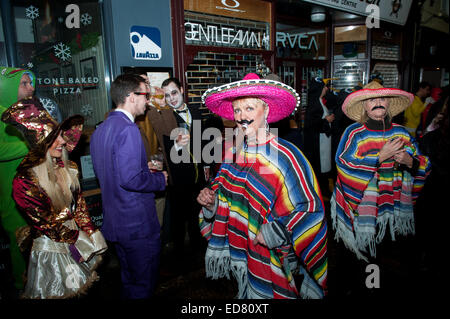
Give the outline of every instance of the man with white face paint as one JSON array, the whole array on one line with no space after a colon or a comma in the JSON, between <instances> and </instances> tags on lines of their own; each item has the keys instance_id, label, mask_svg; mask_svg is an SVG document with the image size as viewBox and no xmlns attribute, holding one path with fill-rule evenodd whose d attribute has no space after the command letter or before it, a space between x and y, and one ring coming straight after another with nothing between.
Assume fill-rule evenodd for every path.
<instances>
[{"instance_id":1,"label":"man with white face paint","mask_svg":"<svg viewBox=\"0 0 450 319\"><path fill-rule=\"evenodd\" d=\"M184 101L183 94L184 94L184 90L180 83L177 79L173 78L172 79L168 79L162 83L162 87L165 96L166 102L169 106L173 108L174 114L178 115L177 119L177 123L180 124L184 122L191 127L193 118L191 112ZM189 142L190 138L189 134L179 134L175 142L175 145L178 151L182 146L186 146Z\"/></svg>"},{"instance_id":2,"label":"man with white face paint","mask_svg":"<svg viewBox=\"0 0 450 319\"><path fill-rule=\"evenodd\" d=\"M193 140L198 137L192 134L196 131L201 133L203 129L193 126L200 125L202 118L201 113L196 109L188 107L184 100L184 89L180 82L177 78L168 78L160 85L164 92L166 102L173 110L173 114L176 120L178 131L176 135L171 137L164 135L164 146L168 160L171 184L169 186L170 213L171 233L174 243L175 255L182 258L186 251L184 245L186 222L189 238L190 252L202 253L205 243L201 237L197 218L200 207L196 200L196 196L209 178L209 167L204 167L202 160L201 155L194 152L194 143L202 143L202 140ZM185 158L179 163L179 154L189 154L188 160Z\"/></svg>"}]
</instances>

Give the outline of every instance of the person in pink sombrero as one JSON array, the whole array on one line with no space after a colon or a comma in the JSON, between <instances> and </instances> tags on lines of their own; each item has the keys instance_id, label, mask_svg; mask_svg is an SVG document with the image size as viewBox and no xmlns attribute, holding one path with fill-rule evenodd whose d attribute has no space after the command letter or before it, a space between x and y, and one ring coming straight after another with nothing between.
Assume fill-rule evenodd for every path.
<instances>
[{"instance_id":1,"label":"person in pink sombrero","mask_svg":"<svg viewBox=\"0 0 450 319\"><path fill-rule=\"evenodd\" d=\"M366 261L376 257L376 245L382 242L387 231L393 241L400 235L414 234L414 222L413 205L419 194L430 171L430 163L427 157L422 155L415 141L404 127L392 122L392 118L403 111L412 103L414 96L402 90L382 87L377 81L372 81L363 88L348 95L342 106L342 110L348 117L356 122L348 127L342 137L336 153L337 177L336 186L331 201L331 213L336 239L342 240L346 247L360 259Z\"/></svg>"},{"instance_id":2,"label":"person in pink sombrero","mask_svg":"<svg viewBox=\"0 0 450 319\"><path fill-rule=\"evenodd\" d=\"M223 162L211 188L203 188L197 199L203 208L200 214L201 233L209 241L205 257L206 275L214 279L233 275L238 283L238 298L322 298L326 295L327 263L327 226L324 214L324 208L317 180L310 164L299 149L292 144L276 136L268 130L268 124L289 116L299 102L299 95L290 87L277 81L259 78L256 74L248 74L244 79L207 90L202 97L204 103L211 111L228 120L234 120L237 125L233 137L225 142L225 154ZM305 277L298 288L295 283L294 277L298 273Z\"/></svg>"}]
</instances>

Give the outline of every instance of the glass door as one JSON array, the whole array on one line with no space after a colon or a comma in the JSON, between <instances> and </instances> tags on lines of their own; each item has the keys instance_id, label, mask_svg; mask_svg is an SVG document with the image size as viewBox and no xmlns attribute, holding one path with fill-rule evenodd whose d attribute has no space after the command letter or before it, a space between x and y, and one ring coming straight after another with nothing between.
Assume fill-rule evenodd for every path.
<instances>
[{"instance_id":1,"label":"glass door","mask_svg":"<svg viewBox=\"0 0 450 319\"><path fill-rule=\"evenodd\" d=\"M278 74L280 77L282 82L290 86L295 89L296 87L296 63L294 62L283 62L283 64L279 66L278 70Z\"/></svg>"},{"instance_id":2,"label":"glass door","mask_svg":"<svg viewBox=\"0 0 450 319\"><path fill-rule=\"evenodd\" d=\"M334 62L333 77L337 79L332 81L333 89L340 90L340 89L353 88L364 83L366 78L367 68L367 62L355 62Z\"/></svg>"},{"instance_id":3,"label":"glass door","mask_svg":"<svg viewBox=\"0 0 450 319\"><path fill-rule=\"evenodd\" d=\"M348 25L344 26L335 26L333 29L333 61L332 76L333 80L331 83L333 90L339 90L349 88L353 88L356 86L362 86L367 83L369 66L368 61L368 47L367 43L368 33L365 25Z\"/></svg>"}]
</instances>

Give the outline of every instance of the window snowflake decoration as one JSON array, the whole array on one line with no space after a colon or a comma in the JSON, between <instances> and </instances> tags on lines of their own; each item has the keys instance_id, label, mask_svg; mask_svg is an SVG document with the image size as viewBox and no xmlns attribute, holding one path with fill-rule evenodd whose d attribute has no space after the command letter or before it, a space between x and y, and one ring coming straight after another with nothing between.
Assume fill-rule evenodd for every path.
<instances>
[{"instance_id":1,"label":"window snowflake decoration","mask_svg":"<svg viewBox=\"0 0 450 319\"><path fill-rule=\"evenodd\" d=\"M80 20L81 22L84 26L91 24L92 22L92 18L88 13L84 13L84 15L83 13Z\"/></svg>"},{"instance_id":2,"label":"window snowflake decoration","mask_svg":"<svg viewBox=\"0 0 450 319\"><path fill-rule=\"evenodd\" d=\"M66 45L62 43L59 43L53 46L55 55L61 60L64 61L70 60L71 56L70 48Z\"/></svg>"},{"instance_id":3,"label":"window snowflake decoration","mask_svg":"<svg viewBox=\"0 0 450 319\"><path fill-rule=\"evenodd\" d=\"M90 104L86 104L81 107L81 111L82 115L86 116L84 117L88 117L92 116L93 112L93 108Z\"/></svg>"},{"instance_id":4,"label":"window snowflake decoration","mask_svg":"<svg viewBox=\"0 0 450 319\"><path fill-rule=\"evenodd\" d=\"M26 17L33 20L39 17L39 9L32 5L26 8Z\"/></svg>"},{"instance_id":5,"label":"window snowflake decoration","mask_svg":"<svg viewBox=\"0 0 450 319\"><path fill-rule=\"evenodd\" d=\"M43 106L52 117L56 118L54 115L56 111L56 106L51 99L47 98L39 98L39 99Z\"/></svg>"}]
</instances>

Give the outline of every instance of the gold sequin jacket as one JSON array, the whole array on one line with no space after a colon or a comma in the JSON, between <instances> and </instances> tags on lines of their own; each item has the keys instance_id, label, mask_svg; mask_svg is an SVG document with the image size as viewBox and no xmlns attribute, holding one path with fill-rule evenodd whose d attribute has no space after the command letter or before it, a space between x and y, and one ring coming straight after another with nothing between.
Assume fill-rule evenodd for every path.
<instances>
[{"instance_id":1,"label":"gold sequin jacket","mask_svg":"<svg viewBox=\"0 0 450 319\"><path fill-rule=\"evenodd\" d=\"M85 231L89 236L96 230L90 218L85 200L80 191L76 191L73 195L75 205L72 204L72 211L69 206L60 211L56 211L51 202L51 200L46 193L40 186L36 178L32 172L30 166L22 164L26 164L28 158L26 158L19 167L16 175L13 181L13 196L16 203L19 208L28 218L28 222L34 230L34 238L44 235L57 242L64 242L70 244L75 243L78 237L79 230L70 228L63 224L73 218L80 230ZM69 168L78 171L77 165L73 162L69 161Z\"/></svg>"}]
</instances>

